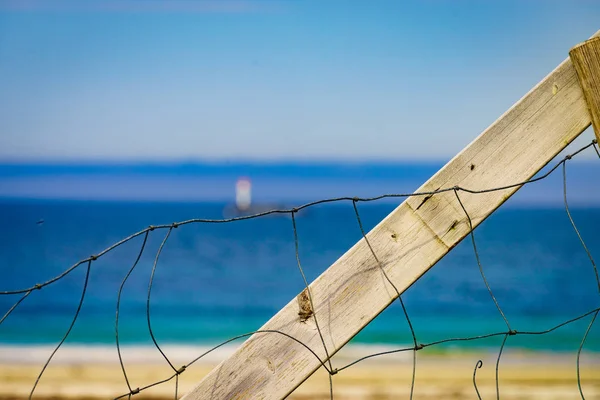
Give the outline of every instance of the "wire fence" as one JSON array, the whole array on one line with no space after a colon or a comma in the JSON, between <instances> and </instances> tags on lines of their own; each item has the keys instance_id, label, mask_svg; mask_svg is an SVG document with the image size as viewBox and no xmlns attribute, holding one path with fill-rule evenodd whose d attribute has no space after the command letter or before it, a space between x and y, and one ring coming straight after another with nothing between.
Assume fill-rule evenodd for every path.
<instances>
[{"instance_id":1,"label":"wire fence","mask_svg":"<svg viewBox=\"0 0 600 400\"><path fill-rule=\"evenodd\" d=\"M174 399L179 397L179 377L188 368L216 349L236 340L259 334L280 335L299 344L316 358L329 377L329 398L334 399L333 376L365 360L385 355L404 352L412 352L412 373L410 391L410 400L414 394L418 350L453 342L475 341L492 337L503 337L495 363L495 380L496 398L500 400L499 368L508 337L520 335L527 336L547 334L567 325L589 317L589 323L584 333L576 355L576 374L580 397L585 400L580 371L580 357L591 329L600 311L600 296L597 307L546 329L537 331L523 331L515 329L506 316L486 277L479 253L471 217L461 199L461 193L479 194L516 188L542 181L558 170L562 170L563 197L565 212L591 264L600 295L600 279L597 266L577 227L569 209L567 183L567 164L572 158L593 149L600 159L598 144L594 141L566 156L544 174L526 181L496 188L474 189L457 186L444 188L435 191L406 194L387 194L371 198L342 197L319 200L294 208L272 210L252 215L221 219L192 219L171 224L150 226L119 241L97 254L81 260L60 274L49 280L24 289L0 291L1 296L19 296L15 302L0 319L0 325L33 293L59 281L78 268L85 268L83 287L76 310L64 335L45 362L31 389L29 398L32 398L44 373L56 354L69 336L78 318L85 299L93 263L108 253L139 236L144 237L137 257L120 284L117 296L115 323L115 341L120 365L128 391L115 399L129 398L152 387L175 380ZM300 211L322 203L351 202L358 227L380 270L387 281L395 291L398 303L409 326L412 339L412 346L367 355L342 366L334 367L316 313L312 315L326 356L323 360L315 350L288 333L278 330L261 330L244 333L226 340L181 366L175 366L158 343L153 331L151 313L151 297L155 273L161 253L174 229L188 224L220 224L264 217L275 214L286 214L291 217L297 266L301 275L311 310L315 310L312 294L300 260L296 214ZM449 338L422 344L418 339L400 292L386 273L366 234L359 208L359 203L372 202L388 198L405 198L417 196L428 198L446 192L452 192L465 215L469 225L472 248L483 283L505 325L505 330L474 336ZM155 347L172 370L171 374L158 381L141 386L133 385L123 361L119 333L119 314L124 286L143 255L149 236L156 231L167 231L155 256L148 286L145 311L148 331ZM477 371L484 364L480 359L473 369L473 389L476 396L481 399L477 383Z\"/></svg>"}]
</instances>

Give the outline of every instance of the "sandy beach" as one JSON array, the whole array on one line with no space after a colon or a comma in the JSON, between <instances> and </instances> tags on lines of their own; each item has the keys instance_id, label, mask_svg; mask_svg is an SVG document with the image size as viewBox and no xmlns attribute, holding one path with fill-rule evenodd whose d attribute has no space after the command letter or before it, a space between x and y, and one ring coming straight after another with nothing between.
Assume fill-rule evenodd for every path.
<instances>
[{"instance_id":1,"label":"sandy beach","mask_svg":"<svg viewBox=\"0 0 600 400\"><path fill-rule=\"evenodd\" d=\"M36 389L34 399L107 399L126 394L128 390L118 361L102 356L103 348L65 348L49 366ZM575 354L509 352L503 356L500 368L500 391L502 399L580 399L576 377ZM484 366L477 372L477 383L482 398L495 398L495 356L492 352L433 354L419 352L418 357L414 399L450 399L477 398L472 381L474 367L480 358ZM335 375L333 381L335 399L378 399L409 398L412 370L411 357L405 354L384 356L362 362ZM46 348L32 349L6 347L0 349L0 399L27 399L43 363L40 359L50 349ZM126 369L132 388L141 387L171 376L170 368L145 349L124 349ZM600 399L600 357L596 354L583 354L581 365L582 386L586 399ZM188 368L180 377L178 397L182 397L218 363L217 358L224 356L233 349L227 349ZM288 398L295 399L329 399L329 386L327 374L320 369ZM134 397L140 399L173 399L175 394L175 381L173 380L143 391ZM334 356L334 367L345 365L364 349L351 349ZM189 348L166 347L166 351L176 366L186 355ZM86 351L89 357L80 357Z\"/></svg>"}]
</instances>

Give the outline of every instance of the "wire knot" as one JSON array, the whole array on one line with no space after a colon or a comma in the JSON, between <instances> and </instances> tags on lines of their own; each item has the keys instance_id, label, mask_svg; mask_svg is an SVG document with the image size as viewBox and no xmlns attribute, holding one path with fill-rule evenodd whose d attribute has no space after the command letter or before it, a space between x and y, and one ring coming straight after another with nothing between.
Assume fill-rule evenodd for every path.
<instances>
[{"instance_id":1,"label":"wire knot","mask_svg":"<svg viewBox=\"0 0 600 400\"><path fill-rule=\"evenodd\" d=\"M140 388L138 386L138 388L131 390L130 394L133 395L135 395L139 393L140 392Z\"/></svg>"},{"instance_id":2,"label":"wire knot","mask_svg":"<svg viewBox=\"0 0 600 400\"><path fill-rule=\"evenodd\" d=\"M151 225L148 227L149 231L154 231L155 229L156 228L152 225Z\"/></svg>"},{"instance_id":3,"label":"wire knot","mask_svg":"<svg viewBox=\"0 0 600 400\"><path fill-rule=\"evenodd\" d=\"M186 365L184 365L180 367L176 372L177 375L179 375L185 371L186 369Z\"/></svg>"},{"instance_id":4,"label":"wire knot","mask_svg":"<svg viewBox=\"0 0 600 400\"><path fill-rule=\"evenodd\" d=\"M94 261L97 260L98 257L95 255L91 255L90 257L90 261Z\"/></svg>"},{"instance_id":5,"label":"wire knot","mask_svg":"<svg viewBox=\"0 0 600 400\"><path fill-rule=\"evenodd\" d=\"M330 371L330 375L332 375L332 376L337 374L339 372L337 368L334 369Z\"/></svg>"},{"instance_id":6,"label":"wire knot","mask_svg":"<svg viewBox=\"0 0 600 400\"><path fill-rule=\"evenodd\" d=\"M171 227L176 229L177 227L178 229L179 224L177 223L173 223Z\"/></svg>"},{"instance_id":7,"label":"wire knot","mask_svg":"<svg viewBox=\"0 0 600 400\"><path fill-rule=\"evenodd\" d=\"M353 197L352 201L354 202L358 202L359 200L359 198L357 197Z\"/></svg>"},{"instance_id":8,"label":"wire knot","mask_svg":"<svg viewBox=\"0 0 600 400\"><path fill-rule=\"evenodd\" d=\"M424 348L424 345L422 344L417 344L419 345L415 346L414 350L415 348L415 352L416 351L420 350Z\"/></svg>"},{"instance_id":9,"label":"wire knot","mask_svg":"<svg viewBox=\"0 0 600 400\"><path fill-rule=\"evenodd\" d=\"M39 284L35 284L34 288L37 290L40 290L42 287L42 285L38 283Z\"/></svg>"},{"instance_id":10,"label":"wire knot","mask_svg":"<svg viewBox=\"0 0 600 400\"><path fill-rule=\"evenodd\" d=\"M515 330L510 330L508 333L509 336L513 336L517 334L517 331Z\"/></svg>"},{"instance_id":11,"label":"wire knot","mask_svg":"<svg viewBox=\"0 0 600 400\"><path fill-rule=\"evenodd\" d=\"M565 156L565 160L571 160L572 159L572 155L570 154Z\"/></svg>"}]
</instances>

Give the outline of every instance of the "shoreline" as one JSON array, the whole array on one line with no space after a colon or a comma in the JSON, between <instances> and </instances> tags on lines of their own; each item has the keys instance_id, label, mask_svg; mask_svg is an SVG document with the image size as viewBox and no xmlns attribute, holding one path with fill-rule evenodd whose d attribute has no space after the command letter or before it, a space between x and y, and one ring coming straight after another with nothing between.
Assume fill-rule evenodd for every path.
<instances>
[{"instance_id":1,"label":"shoreline","mask_svg":"<svg viewBox=\"0 0 600 400\"><path fill-rule=\"evenodd\" d=\"M94 343L87 344L77 343L75 344L63 344L52 358L52 364L81 364L84 358L84 364L102 365L119 362L116 344ZM185 364L202 354L207 353L196 363L214 365L231 356L242 343L237 344L226 344L215 349L216 345L164 344L159 346L174 363ZM0 365L28 365L43 364L56 348L56 344L12 344L0 343ZM351 343L343 347L334 357L341 361L350 362L370 354L392 352L375 357L382 362L389 358L394 358L394 362L404 361L412 363L412 351L393 351L411 347L410 343L394 346L386 344L355 344ZM469 357L484 356L498 353L497 347L454 347L450 348L428 347L418 352L420 357ZM120 345L122 358L135 364L162 363L164 359L153 344L128 344ZM508 354L515 358L554 359L568 358L576 354L577 349L552 351L540 349L509 347L504 349L503 354ZM597 358L600 365L600 352L584 350L582 352L582 361Z\"/></svg>"},{"instance_id":2,"label":"shoreline","mask_svg":"<svg viewBox=\"0 0 600 400\"><path fill-rule=\"evenodd\" d=\"M114 398L129 392L117 356L116 346L110 346L111 352L107 352L108 346L79 346L67 345L59 350L42 377L35 392L35 398L56 400L81 398L92 399ZM563 353L531 351L516 351L511 349L503 353L499 372L502 399L580 399L576 377L576 352ZM497 351L454 351L443 354L429 353L424 349L417 353L415 399L445 399L476 398L473 382L473 371L479 359L483 361L483 367L477 370L477 383L482 398L495 398L495 368ZM334 399L386 399L409 397L412 372L412 351L372 358L361 362L333 376ZM0 345L0 399L26 399L45 361L41 356L53 351L51 346L10 346ZM155 348L146 346L123 346L122 353L128 378L133 389L168 378L174 373ZM189 367L179 378L179 397L186 393L238 346L229 346ZM580 365L582 387L587 398L600 398L600 358L597 353L583 352ZM314 399L329 399L329 375L322 370L318 370L288 398L297 400ZM338 368L360 357L378 350L384 351L385 347L355 345L342 349L331 361ZM173 380L136 394L135 399L174 399L175 384ZM194 358L189 352L201 347L165 345L161 347L176 367Z\"/></svg>"}]
</instances>

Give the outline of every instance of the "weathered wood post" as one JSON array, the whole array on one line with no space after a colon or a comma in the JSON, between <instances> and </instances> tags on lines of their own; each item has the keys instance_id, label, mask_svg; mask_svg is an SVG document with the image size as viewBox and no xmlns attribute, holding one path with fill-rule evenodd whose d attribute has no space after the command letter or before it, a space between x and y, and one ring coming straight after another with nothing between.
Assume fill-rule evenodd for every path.
<instances>
[{"instance_id":1,"label":"weathered wood post","mask_svg":"<svg viewBox=\"0 0 600 400\"><path fill-rule=\"evenodd\" d=\"M591 117L592 123L597 140L600 142L600 37L594 37L572 48L569 54L578 76L578 80L582 89Z\"/></svg>"},{"instance_id":2,"label":"weathered wood post","mask_svg":"<svg viewBox=\"0 0 600 400\"><path fill-rule=\"evenodd\" d=\"M275 330L286 333L309 347L322 359L335 353L373 319L397 298L397 293L383 277L377 261L373 255L374 251L386 273L401 294L470 233L470 224L462 207L469 211L473 228L477 226L518 190L520 186L512 186L502 190L476 194L461 192L461 206L452 190L432 196L415 196L407 199L367 234L368 242L360 240L309 286L314 308L312 316L304 318L299 313L299 303L295 297L262 327L263 331ZM476 190L500 187L526 181L533 176L588 127L591 122L589 107L593 116L597 135L599 131L600 74L589 72L600 70L599 40L574 48L570 57L576 57L584 90L580 87L573 63L568 58L564 61L424 184L417 191L423 193L458 186ZM280 399L285 397L321 366L315 355L298 343L282 335L264 333L253 335L230 357L209 373L184 399ZM316 329L315 316L322 332L327 354Z\"/></svg>"}]
</instances>

